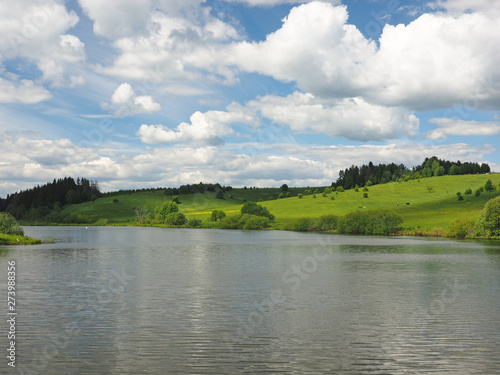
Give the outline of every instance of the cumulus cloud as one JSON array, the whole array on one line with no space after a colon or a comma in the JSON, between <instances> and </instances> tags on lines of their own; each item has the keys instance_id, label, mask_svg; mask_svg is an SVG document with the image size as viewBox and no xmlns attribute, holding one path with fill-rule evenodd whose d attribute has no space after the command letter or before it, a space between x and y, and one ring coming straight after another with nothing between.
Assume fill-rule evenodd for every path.
<instances>
[{"instance_id":1,"label":"cumulus cloud","mask_svg":"<svg viewBox=\"0 0 500 375\"><path fill-rule=\"evenodd\" d=\"M161 110L160 104L156 103L153 97L148 95L136 96L136 95L131 85L127 83L123 83L116 89L111 98L111 103L105 103L101 106L111 112L117 117L125 116L129 116L142 113L154 113Z\"/></svg>"},{"instance_id":2,"label":"cumulus cloud","mask_svg":"<svg viewBox=\"0 0 500 375\"><path fill-rule=\"evenodd\" d=\"M71 78L74 65L81 62L85 59L84 44L75 36L64 33L80 20L74 11L68 12L63 3L56 0L26 0L21 2L0 2L0 9L0 52L0 59L7 60L18 58L23 58L35 63L43 74L43 79L55 86L70 86L75 84L75 77Z\"/></svg>"},{"instance_id":3,"label":"cumulus cloud","mask_svg":"<svg viewBox=\"0 0 500 375\"><path fill-rule=\"evenodd\" d=\"M264 117L269 119L277 124L289 126L294 133L321 133L337 137L344 137L351 140L365 141L395 138L402 134L411 136L415 134L419 126L419 118L402 108L388 107L370 104L360 97L335 100L317 99L313 95L296 92L286 97L268 96L247 103L247 107L254 109Z\"/></svg>"},{"instance_id":4,"label":"cumulus cloud","mask_svg":"<svg viewBox=\"0 0 500 375\"><path fill-rule=\"evenodd\" d=\"M312 92L316 95L341 97L348 96L357 96L361 92L353 80L361 74L361 70L368 62L375 52L376 46L374 42L366 40L356 27L347 24L348 15L346 6L334 7L326 3L316 2L293 8L284 20L282 27L274 33L268 35L264 42L243 42L230 46L220 59L236 65L242 70L269 75L281 81L288 82L296 82L301 89L308 92Z\"/></svg>"},{"instance_id":5,"label":"cumulus cloud","mask_svg":"<svg viewBox=\"0 0 500 375\"><path fill-rule=\"evenodd\" d=\"M220 62L227 61L245 71L262 73L284 82L295 82L301 90L323 97L353 97L362 96L366 101L391 106L404 106L413 110L427 110L451 106L456 103L463 103L481 108L491 108L500 98L500 55L496 46L500 44L500 22L481 13L465 14L455 17L442 13L424 14L408 25L385 25L378 47L374 41L367 40L356 27L347 23L347 7L315 2L293 8L285 19L281 28L268 36L265 41L234 43L225 50L226 54L220 54Z\"/></svg>"},{"instance_id":6,"label":"cumulus cloud","mask_svg":"<svg viewBox=\"0 0 500 375\"><path fill-rule=\"evenodd\" d=\"M213 146L223 144L224 142L221 137L233 134L233 130L229 125L232 121L237 121L240 116L225 112L217 111L211 111L204 113L197 111L190 117L191 123L181 123L175 130L171 130L162 125L142 125L139 129L137 133L143 143L152 144L160 144L176 142L183 142L209 145Z\"/></svg>"},{"instance_id":7,"label":"cumulus cloud","mask_svg":"<svg viewBox=\"0 0 500 375\"><path fill-rule=\"evenodd\" d=\"M434 118L428 121L433 124L437 125L437 128L426 133L426 139L446 139L448 135L471 136L486 135L495 135L500 134L500 121L494 121L485 122L477 121L473 121L457 120L446 118Z\"/></svg>"},{"instance_id":8,"label":"cumulus cloud","mask_svg":"<svg viewBox=\"0 0 500 375\"><path fill-rule=\"evenodd\" d=\"M35 85L33 81L24 79L17 82L17 80L8 80L0 78L0 103L13 103L32 104L47 100L53 97L45 88Z\"/></svg>"},{"instance_id":9,"label":"cumulus cloud","mask_svg":"<svg viewBox=\"0 0 500 375\"><path fill-rule=\"evenodd\" d=\"M241 39L239 33L233 26L213 17L206 11L202 16L202 21L195 23L186 18L170 15L160 12L153 12L150 19L148 32L141 36L125 37L115 41L114 45L121 53L111 66L101 67L99 71L106 74L123 78L152 82L156 84L169 84L189 81L194 82L203 78L212 82L235 83L234 70L225 63L219 64L218 53L221 47L231 41Z\"/></svg>"}]
</instances>

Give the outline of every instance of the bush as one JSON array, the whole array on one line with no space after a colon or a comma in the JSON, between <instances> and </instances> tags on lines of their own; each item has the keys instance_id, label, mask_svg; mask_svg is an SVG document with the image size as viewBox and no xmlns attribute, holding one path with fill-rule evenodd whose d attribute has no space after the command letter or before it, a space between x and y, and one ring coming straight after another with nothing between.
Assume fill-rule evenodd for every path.
<instances>
[{"instance_id":1,"label":"bush","mask_svg":"<svg viewBox=\"0 0 500 375\"><path fill-rule=\"evenodd\" d=\"M269 212L267 208L257 204L254 202L246 202L241 209L241 213L242 215L247 214L258 216L267 217L270 221L274 221L274 215L273 215Z\"/></svg>"},{"instance_id":2,"label":"bush","mask_svg":"<svg viewBox=\"0 0 500 375\"><path fill-rule=\"evenodd\" d=\"M474 229L475 233L480 236L491 237L500 237L500 196L490 200L485 204L484 208L481 212L479 217L476 222Z\"/></svg>"},{"instance_id":3,"label":"bush","mask_svg":"<svg viewBox=\"0 0 500 375\"><path fill-rule=\"evenodd\" d=\"M96 221L95 225L100 226L104 226L108 225L109 221L109 220L105 218L102 218L97 221Z\"/></svg>"},{"instance_id":4,"label":"bush","mask_svg":"<svg viewBox=\"0 0 500 375\"><path fill-rule=\"evenodd\" d=\"M158 214L162 215L165 217L169 214L180 211L179 210L177 205L178 204L173 201L165 201L161 207L157 207L155 213Z\"/></svg>"},{"instance_id":5,"label":"bush","mask_svg":"<svg viewBox=\"0 0 500 375\"><path fill-rule=\"evenodd\" d=\"M222 229L238 229L238 223L239 217L231 216L233 217L226 217L221 220L219 226Z\"/></svg>"},{"instance_id":6,"label":"bush","mask_svg":"<svg viewBox=\"0 0 500 375\"><path fill-rule=\"evenodd\" d=\"M387 210L381 210L377 211L353 212L338 220L338 229L341 233L362 234L387 235L394 233L398 231L403 220L400 215Z\"/></svg>"},{"instance_id":7,"label":"bush","mask_svg":"<svg viewBox=\"0 0 500 375\"><path fill-rule=\"evenodd\" d=\"M199 219L190 219L187 224L188 224L189 227L194 228L201 227L202 225L202 221Z\"/></svg>"},{"instance_id":8,"label":"bush","mask_svg":"<svg viewBox=\"0 0 500 375\"><path fill-rule=\"evenodd\" d=\"M492 192L496 190L496 188L493 184L491 180L490 179L485 183L484 188L484 190L487 192Z\"/></svg>"},{"instance_id":9,"label":"bush","mask_svg":"<svg viewBox=\"0 0 500 375\"><path fill-rule=\"evenodd\" d=\"M338 219L337 216L333 215L328 215L320 217L319 225L318 223L319 230L324 231L328 231L337 229L337 223Z\"/></svg>"},{"instance_id":10,"label":"bush","mask_svg":"<svg viewBox=\"0 0 500 375\"><path fill-rule=\"evenodd\" d=\"M365 186L363 189L364 192L368 192L370 190Z\"/></svg>"},{"instance_id":11,"label":"bush","mask_svg":"<svg viewBox=\"0 0 500 375\"><path fill-rule=\"evenodd\" d=\"M368 198L368 193L364 192L366 193L363 193L363 198Z\"/></svg>"},{"instance_id":12,"label":"bush","mask_svg":"<svg viewBox=\"0 0 500 375\"><path fill-rule=\"evenodd\" d=\"M299 193L298 196L299 199L302 199L303 198L303 194Z\"/></svg>"},{"instance_id":13,"label":"bush","mask_svg":"<svg viewBox=\"0 0 500 375\"><path fill-rule=\"evenodd\" d=\"M213 221L222 220L227 215L221 210L214 210L212 212L210 220Z\"/></svg>"},{"instance_id":14,"label":"bush","mask_svg":"<svg viewBox=\"0 0 500 375\"><path fill-rule=\"evenodd\" d=\"M468 188L465 190L465 195L471 195L472 193L472 189Z\"/></svg>"},{"instance_id":15,"label":"bush","mask_svg":"<svg viewBox=\"0 0 500 375\"><path fill-rule=\"evenodd\" d=\"M462 196L461 192L457 192L456 194L458 198L459 201L464 200L463 196Z\"/></svg>"},{"instance_id":16,"label":"bush","mask_svg":"<svg viewBox=\"0 0 500 375\"><path fill-rule=\"evenodd\" d=\"M453 237L465 238L467 236L472 234L474 229L474 221L469 219L460 220L460 219L452 223L449 230L448 234Z\"/></svg>"},{"instance_id":17,"label":"bush","mask_svg":"<svg viewBox=\"0 0 500 375\"><path fill-rule=\"evenodd\" d=\"M250 230L257 230L267 228L270 226L270 219L267 217L259 216L255 216L251 215L245 223L243 227L243 229Z\"/></svg>"},{"instance_id":18,"label":"bush","mask_svg":"<svg viewBox=\"0 0 500 375\"><path fill-rule=\"evenodd\" d=\"M15 218L11 215L7 213L0 213L0 233L11 235L15 235L24 236L24 232L23 228L20 227L19 224Z\"/></svg>"},{"instance_id":19,"label":"bush","mask_svg":"<svg viewBox=\"0 0 500 375\"><path fill-rule=\"evenodd\" d=\"M481 191L482 190L478 189L475 191L475 195L476 197L480 196L481 192Z\"/></svg>"},{"instance_id":20,"label":"bush","mask_svg":"<svg viewBox=\"0 0 500 375\"><path fill-rule=\"evenodd\" d=\"M313 220L309 218L300 218L302 219L298 219L291 223L287 225L286 229L288 230L299 231L313 231L315 228L315 224Z\"/></svg>"},{"instance_id":21,"label":"bush","mask_svg":"<svg viewBox=\"0 0 500 375\"><path fill-rule=\"evenodd\" d=\"M176 212L174 212L167 215L165 221L167 224L179 226L184 225L187 223L187 219L185 215L182 213Z\"/></svg>"},{"instance_id":22,"label":"bush","mask_svg":"<svg viewBox=\"0 0 500 375\"><path fill-rule=\"evenodd\" d=\"M113 203L116 203L114 204L119 203L119 200L115 198L114 200L113 198Z\"/></svg>"},{"instance_id":23,"label":"bush","mask_svg":"<svg viewBox=\"0 0 500 375\"><path fill-rule=\"evenodd\" d=\"M346 190L341 186L340 185L337 189L338 192L343 192Z\"/></svg>"},{"instance_id":24,"label":"bush","mask_svg":"<svg viewBox=\"0 0 500 375\"><path fill-rule=\"evenodd\" d=\"M372 186L373 184L373 182L369 180L368 182L367 180L366 186Z\"/></svg>"}]
</instances>

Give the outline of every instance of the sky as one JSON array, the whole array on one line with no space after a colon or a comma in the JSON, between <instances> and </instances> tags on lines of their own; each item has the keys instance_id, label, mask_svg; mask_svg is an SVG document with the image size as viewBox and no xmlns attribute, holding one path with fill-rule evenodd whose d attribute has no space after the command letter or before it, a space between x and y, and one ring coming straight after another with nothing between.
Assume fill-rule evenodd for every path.
<instances>
[{"instance_id":1,"label":"sky","mask_svg":"<svg viewBox=\"0 0 500 375\"><path fill-rule=\"evenodd\" d=\"M177 186L190 183L211 182L234 186L325 186L336 180L340 169L369 163L402 163L410 168L433 156L452 161L487 162L496 173L500 168L500 0L438 0L416 1L390 0L331 0L327 1L259 0L23 0L0 2L0 197L66 176L97 180L103 192L124 189Z\"/></svg>"}]
</instances>

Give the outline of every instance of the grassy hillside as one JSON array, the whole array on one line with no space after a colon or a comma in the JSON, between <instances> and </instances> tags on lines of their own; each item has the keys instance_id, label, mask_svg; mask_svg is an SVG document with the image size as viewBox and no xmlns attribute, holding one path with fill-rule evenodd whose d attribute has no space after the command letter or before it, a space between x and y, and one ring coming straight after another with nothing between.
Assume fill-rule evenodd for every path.
<instances>
[{"instance_id":1,"label":"grassy hillside","mask_svg":"<svg viewBox=\"0 0 500 375\"><path fill-rule=\"evenodd\" d=\"M500 194L500 174L483 175L443 176L372 186L368 188L368 198L363 198L363 188L357 192L353 189L342 192L334 192L326 197L321 194L308 195L299 200L296 194L304 192L305 188L289 188L291 198L276 199L281 192L279 188L255 189L235 189L224 194L224 199L215 199L215 193L181 195L179 208L189 219L196 218L207 221L213 209L223 210L228 216L238 215L242 204L246 201L255 201L268 208L270 212L276 216L276 223L272 226L279 228L294 220L305 217L314 218L330 214L341 216L353 211L388 209L399 213L404 218L403 229L410 232L441 233L446 232L450 224L457 219L476 218L488 200ZM163 191L143 191L100 198L93 203L89 202L64 208L64 213L70 213L93 220L106 219L111 223L133 223L135 219L135 208L142 207L152 211L165 200L169 200L174 197L164 195ZM498 189L494 193L482 192L477 198L474 194L490 178ZM458 201L456 192L461 192L464 197L464 201ZM466 188L472 189L472 195L464 195Z\"/></svg>"}]
</instances>

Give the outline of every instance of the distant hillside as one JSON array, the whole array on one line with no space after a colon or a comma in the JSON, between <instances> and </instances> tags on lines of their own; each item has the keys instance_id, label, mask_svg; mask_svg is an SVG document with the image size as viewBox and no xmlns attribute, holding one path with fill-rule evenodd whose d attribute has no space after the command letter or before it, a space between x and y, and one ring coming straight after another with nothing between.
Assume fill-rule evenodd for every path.
<instances>
[{"instance_id":1,"label":"distant hillside","mask_svg":"<svg viewBox=\"0 0 500 375\"><path fill-rule=\"evenodd\" d=\"M181 195L165 195L165 189L159 189L136 191L102 197L93 202L65 206L62 211L53 216L54 223L87 223L133 225L137 224L137 210L154 214L155 208L161 206L165 201L177 199L180 203L179 210L188 220L197 219L201 221L203 227L218 227L220 222L210 222L212 210L222 210L228 217L239 216L242 205L248 201L255 201L268 209L276 218L271 228L283 229L303 218L317 219L325 215L343 216L351 212L386 209L400 214L403 219L403 231L409 233L438 234L446 234L452 222L458 219L476 219L487 201L500 194L500 174L479 175L443 176L381 184L363 188L334 191L329 187L313 188L288 188L287 192L279 188L234 188L223 194L223 199L217 199L215 191ZM497 189L491 192L484 191L484 186L489 179ZM457 192L461 195L463 200L458 199Z\"/></svg>"}]
</instances>

